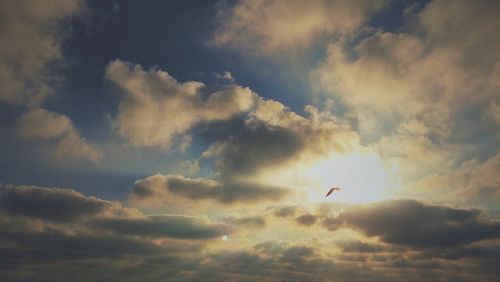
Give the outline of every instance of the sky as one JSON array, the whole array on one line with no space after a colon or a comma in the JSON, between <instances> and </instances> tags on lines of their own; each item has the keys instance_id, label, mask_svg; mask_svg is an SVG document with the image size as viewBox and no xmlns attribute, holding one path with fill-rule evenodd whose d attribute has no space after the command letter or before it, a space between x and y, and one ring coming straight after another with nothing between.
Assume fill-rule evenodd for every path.
<instances>
[{"instance_id":1,"label":"sky","mask_svg":"<svg viewBox=\"0 0 500 282\"><path fill-rule=\"evenodd\" d=\"M102 281L498 281L500 257L500 2L490 0L378 0L368 1L326 0L143 1L53 0L0 0L0 269L1 281ZM341 188L325 198L330 187Z\"/></svg>"}]
</instances>

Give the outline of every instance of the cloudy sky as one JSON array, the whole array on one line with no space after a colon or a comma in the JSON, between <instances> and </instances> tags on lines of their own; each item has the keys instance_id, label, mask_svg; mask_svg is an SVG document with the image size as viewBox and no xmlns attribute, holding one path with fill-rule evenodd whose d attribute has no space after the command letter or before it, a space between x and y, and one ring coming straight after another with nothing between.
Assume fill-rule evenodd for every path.
<instances>
[{"instance_id":1,"label":"cloudy sky","mask_svg":"<svg viewBox=\"0 0 500 282\"><path fill-rule=\"evenodd\" d=\"M85 281L496 281L500 275L500 1L486 0L384 0L362 1L332 0L108 1L0 0L0 279L6 281ZM333 186L342 187L326 199L325 194Z\"/></svg>"}]
</instances>

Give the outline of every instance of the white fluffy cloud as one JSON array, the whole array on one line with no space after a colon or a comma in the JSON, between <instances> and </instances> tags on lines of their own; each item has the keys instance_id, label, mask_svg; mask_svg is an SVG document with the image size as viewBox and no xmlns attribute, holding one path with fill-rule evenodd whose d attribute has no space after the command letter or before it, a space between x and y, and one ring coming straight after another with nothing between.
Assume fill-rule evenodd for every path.
<instances>
[{"instance_id":1,"label":"white fluffy cloud","mask_svg":"<svg viewBox=\"0 0 500 282\"><path fill-rule=\"evenodd\" d=\"M484 1L432 1L417 16L419 29L425 36L409 33L394 33L378 31L356 44L352 51L355 56L346 49L342 40L330 46L327 59L315 73L319 78L320 84L340 98L358 115L361 129L366 131L375 130L370 119L375 118L379 124L383 118L406 122L415 118L432 133L438 136L447 136L452 126L451 122L457 109L473 103L481 105L499 93L500 88L495 78L500 61L499 41L497 35L500 31L500 20L493 11L500 11L500 4ZM457 18L462 24L456 23Z\"/></svg>"},{"instance_id":2,"label":"white fluffy cloud","mask_svg":"<svg viewBox=\"0 0 500 282\"><path fill-rule=\"evenodd\" d=\"M257 95L247 88L232 84L228 85L222 89L208 93L203 83L192 81L180 83L164 71L155 69L145 70L139 65L135 65L119 60L115 60L106 67L106 77L120 87L123 95L115 121L120 134L136 146L156 146L167 148L171 146L173 137L184 134L196 124L225 120L249 110L254 105Z\"/></svg>"},{"instance_id":3,"label":"white fluffy cloud","mask_svg":"<svg viewBox=\"0 0 500 282\"><path fill-rule=\"evenodd\" d=\"M367 21L369 15L382 8L385 0L367 1L356 1L338 0L332 1L324 0L306 1L294 0L290 1L276 0L269 1L255 0L242 0L231 6L224 2L218 5L218 25L211 43L221 46L229 46L252 52L272 53L277 51L292 50L309 46L317 37L324 35L345 34L354 31Z\"/></svg>"},{"instance_id":4,"label":"white fluffy cloud","mask_svg":"<svg viewBox=\"0 0 500 282\"><path fill-rule=\"evenodd\" d=\"M69 117L63 114L52 112L42 109L34 109L27 112L20 117L18 121L18 133L23 139L34 140L51 141L58 142L51 149L54 156L58 159L62 159L68 157L80 157L87 158L93 161L99 160L103 155L100 150L81 136L74 126Z\"/></svg>"},{"instance_id":5,"label":"white fluffy cloud","mask_svg":"<svg viewBox=\"0 0 500 282\"><path fill-rule=\"evenodd\" d=\"M39 105L46 97L52 93L52 88L49 82L52 75L46 66L54 60L61 58L60 37L58 22L78 12L80 7L80 1L76 0L61 1L53 0L46 1L26 0L18 1L1 1L0 6L0 38L3 43L0 49L0 101L18 105L35 106Z\"/></svg>"},{"instance_id":6,"label":"white fluffy cloud","mask_svg":"<svg viewBox=\"0 0 500 282\"><path fill-rule=\"evenodd\" d=\"M418 14L408 15L413 21L412 29L397 33L376 30L353 43L346 37L330 44L326 59L312 74L312 81L350 109L348 115L355 120L361 136L374 143L374 147L387 159L397 161L406 176L418 177L430 172L443 173L452 168L461 157L472 148L469 144L453 144L454 134L465 132L470 125L461 123L460 116L467 112L484 112L488 120L495 120L495 102L500 96L500 86L497 79L500 65L500 54L498 34L500 34L499 3L490 1L454 1L439 0L428 3Z\"/></svg>"},{"instance_id":7,"label":"white fluffy cloud","mask_svg":"<svg viewBox=\"0 0 500 282\"><path fill-rule=\"evenodd\" d=\"M58 140L58 144L52 148L52 152L56 158L75 157L84 157L96 161L101 157L100 151L80 136L69 117L41 109L42 104L47 97L54 93L54 80L58 80L57 75L50 70L50 64L62 59L61 48L61 22L76 14L81 10L82 4L79 0L59 1L45 1L21 0L19 1L1 1L0 6L0 40L5 43L0 48L0 101L13 105L20 105L33 109L23 114L20 119L18 131L22 137L33 140Z\"/></svg>"}]
</instances>

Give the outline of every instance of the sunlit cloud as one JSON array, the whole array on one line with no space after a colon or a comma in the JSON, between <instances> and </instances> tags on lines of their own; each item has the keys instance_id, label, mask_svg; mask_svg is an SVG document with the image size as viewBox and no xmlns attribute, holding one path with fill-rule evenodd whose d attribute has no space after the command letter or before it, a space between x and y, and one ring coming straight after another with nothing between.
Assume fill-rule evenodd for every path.
<instances>
[{"instance_id":1,"label":"sunlit cloud","mask_svg":"<svg viewBox=\"0 0 500 282\"><path fill-rule=\"evenodd\" d=\"M368 16L383 7L385 1L346 1L342 0L330 1L319 0L306 3L299 1L275 1L243 0L231 5L227 2L220 2L217 7L217 26L211 43L216 45L233 47L245 52L256 53L260 52L277 54L281 51L296 51L300 49L309 47L318 37L329 35L346 34L354 31L368 20Z\"/></svg>"},{"instance_id":2,"label":"sunlit cloud","mask_svg":"<svg viewBox=\"0 0 500 282\"><path fill-rule=\"evenodd\" d=\"M43 141L54 141L57 143L50 149L52 154L55 158L60 159L71 157L80 157L87 158L92 161L97 161L102 158L102 152L95 145L90 143L84 138L80 134L75 128L71 120L66 115L48 111L43 109L35 109L27 112L20 117L18 121L18 132L21 137L28 140Z\"/></svg>"},{"instance_id":3,"label":"sunlit cloud","mask_svg":"<svg viewBox=\"0 0 500 282\"><path fill-rule=\"evenodd\" d=\"M255 0L141 3L137 1L23 1L1 4L0 39L10 44L0 47L0 257L0 280L11 281L105 281L399 281L497 281L500 258L500 141L500 82L500 4L494 1L438 0L425 1Z\"/></svg>"},{"instance_id":4,"label":"sunlit cloud","mask_svg":"<svg viewBox=\"0 0 500 282\"><path fill-rule=\"evenodd\" d=\"M3 45L0 49L0 101L13 104L24 105L29 107L38 106L49 96L54 94L53 84L56 74L52 74L48 65L56 60L61 59L61 47L59 33L62 28L57 25L58 21L74 15L81 11L81 1L73 0L61 2L50 0L44 3L28 0L5 2L1 4L2 27L0 34L2 41L10 43Z\"/></svg>"},{"instance_id":5,"label":"sunlit cloud","mask_svg":"<svg viewBox=\"0 0 500 282\"><path fill-rule=\"evenodd\" d=\"M249 88L244 88L237 85L230 85L223 89L209 93L204 93L206 87L203 83L194 81L180 83L164 71L152 69L146 71L140 66L118 60L109 63L106 69L106 77L121 89L123 97L119 106L119 111L115 120L119 133L136 146L156 146L170 149L173 136L186 134L189 129L199 123L229 119L233 116L249 110L254 104L256 96ZM171 117L175 112L175 118Z\"/></svg>"}]
</instances>

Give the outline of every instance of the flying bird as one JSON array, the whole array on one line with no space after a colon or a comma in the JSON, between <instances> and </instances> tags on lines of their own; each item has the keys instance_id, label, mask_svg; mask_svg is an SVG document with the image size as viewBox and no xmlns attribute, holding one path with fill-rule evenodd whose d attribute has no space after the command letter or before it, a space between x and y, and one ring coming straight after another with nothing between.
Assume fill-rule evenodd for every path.
<instances>
[{"instance_id":1,"label":"flying bird","mask_svg":"<svg viewBox=\"0 0 500 282\"><path fill-rule=\"evenodd\" d=\"M325 197L327 197L335 191L337 191L342 190L338 187L334 187L330 189L327 193Z\"/></svg>"}]
</instances>

